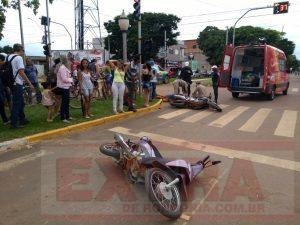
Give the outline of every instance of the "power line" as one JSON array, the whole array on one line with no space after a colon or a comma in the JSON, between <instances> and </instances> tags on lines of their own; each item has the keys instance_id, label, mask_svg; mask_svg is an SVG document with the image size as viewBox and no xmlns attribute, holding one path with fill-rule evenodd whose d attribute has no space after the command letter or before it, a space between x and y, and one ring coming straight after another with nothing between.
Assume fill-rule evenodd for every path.
<instances>
[{"instance_id":1,"label":"power line","mask_svg":"<svg viewBox=\"0 0 300 225\"><path fill-rule=\"evenodd\" d=\"M227 18L223 19L211 20L201 21L188 23L180 24L178 25L183 26L197 24L206 23L213 22L226 21L230 20L234 20L237 18ZM260 14L262 15L249 16L243 17L246 18L251 18L260 17L273 15L275 14ZM295 12L297 12L296 10Z\"/></svg>"}]
</instances>

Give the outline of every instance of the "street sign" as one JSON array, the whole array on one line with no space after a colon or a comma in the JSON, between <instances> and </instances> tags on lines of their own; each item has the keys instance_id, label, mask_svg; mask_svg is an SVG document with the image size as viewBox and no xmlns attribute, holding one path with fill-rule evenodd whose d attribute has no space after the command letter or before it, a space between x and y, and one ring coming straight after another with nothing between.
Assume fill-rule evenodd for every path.
<instances>
[{"instance_id":1,"label":"street sign","mask_svg":"<svg viewBox=\"0 0 300 225\"><path fill-rule=\"evenodd\" d=\"M273 14L277 14L288 13L289 2L287 1L285 2L274 3L273 10Z\"/></svg>"}]
</instances>

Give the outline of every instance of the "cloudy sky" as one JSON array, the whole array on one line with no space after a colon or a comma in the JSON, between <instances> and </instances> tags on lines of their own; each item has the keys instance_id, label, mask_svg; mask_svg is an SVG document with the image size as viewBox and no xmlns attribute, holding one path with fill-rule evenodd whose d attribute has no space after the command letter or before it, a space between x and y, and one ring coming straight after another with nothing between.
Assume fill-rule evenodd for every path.
<instances>
[{"instance_id":1,"label":"cloudy sky","mask_svg":"<svg viewBox=\"0 0 300 225\"><path fill-rule=\"evenodd\" d=\"M142 12L160 12L174 14L182 19L179 25L180 40L197 39L199 32L209 25L217 26L221 29L226 29L226 26L232 26L239 17L249 8L260 7L271 5L279 1L261 0L216 0L212 1L206 0L188 0L184 1L178 0L142 0ZM274 15L272 8L253 11L247 14L237 25L237 27L246 25L259 26L285 32L287 38L296 43L296 48L295 53L300 60L300 0L291 0L288 14ZM43 28L40 24L40 17L46 14L45 0L41 0L41 5L38 13L36 16L28 9L22 6L22 14L24 29L24 36L26 53L30 55L42 54L41 38L43 34ZM52 21L64 24L73 36L74 42L74 0L54 0L54 2L50 7L50 17ZM101 24L111 19L120 14L124 8L126 14L133 12L133 6L134 0L99 0ZM19 21L18 12L14 10L8 10L7 15L7 20L4 32L4 38L0 41L0 45L12 44L20 41ZM51 24L51 39L53 49L70 49L70 37L61 25ZM88 34L85 41L92 41L93 35ZM107 34L103 25L101 29L102 36L106 36ZM92 5L91 0L84 0L85 5ZM87 22L91 22L89 18L86 18Z\"/></svg>"}]
</instances>

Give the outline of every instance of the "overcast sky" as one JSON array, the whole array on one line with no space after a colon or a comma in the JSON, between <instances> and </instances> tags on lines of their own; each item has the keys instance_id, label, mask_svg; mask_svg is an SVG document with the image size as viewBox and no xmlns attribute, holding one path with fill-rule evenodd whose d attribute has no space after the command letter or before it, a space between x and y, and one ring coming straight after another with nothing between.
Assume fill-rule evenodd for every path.
<instances>
[{"instance_id":1,"label":"overcast sky","mask_svg":"<svg viewBox=\"0 0 300 225\"><path fill-rule=\"evenodd\" d=\"M180 34L179 40L196 39L200 31L209 25L217 26L221 29L226 29L226 26L232 26L235 22L248 8L261 7L274 4L274 1L266 0L216 0L212 1L206 0L188 0L184 1L180 0L142 0L142 12L159 12L168 13L176 15L182 19L178 26ZM263 27L285 32L288 39L296 43L296 48L295 53L300 60L300 0L291 0L288 14L274 15L272 9L255 10L249 13L237 24L237 27L248 25ZM26 53L30 55L35 54L42 54L41 38L43 34L43 28L40 24L40 17L46 14L45 0L40 0L41 4L40 8L36 16L29 9L22 7L24 34ZM126 14L133 12L133 6L134 0L99 0L100 11L101 29L102 37L107 35L103 23L114 18L121 13L124 8ZM74 0L54 0L54 2L50 7L50 17L52 21L63 23L71 33L74 41ZM4 38L1 40L0 45L12 44L16 42L21 42L20 35L18 11L13 10L8 10L7 15L7 20L4 31ZM70 38L62 26L51 24L51 39L53 49L70 49ZM84 0L85 5L91 5L92 0ZM85 41L91 41L94 36L88 35ZM88 23L90 18L86 18Z\"/></svg>"}]
</instances>

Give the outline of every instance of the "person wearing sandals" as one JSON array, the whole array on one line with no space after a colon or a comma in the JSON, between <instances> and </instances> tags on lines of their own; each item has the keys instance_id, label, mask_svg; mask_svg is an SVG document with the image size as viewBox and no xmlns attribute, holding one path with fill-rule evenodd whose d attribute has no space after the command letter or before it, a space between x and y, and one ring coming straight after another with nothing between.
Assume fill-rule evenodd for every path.
<instances>
[{"instance_id":1,"label":"person wearing sandals","mask_svg":"<svg viewBox=\"0 0 300 225\"><path fill-rule=\"evenodd\" d=\"M58 91L61 96L62 100L61 102L60 115L62 122L66 123L70 123L70 119L69 112L70 92L69 90L72 85L73 81L72 76L71 78L70 63L68 60L65 56L61 56L61 63L62 63L58 70L57 75L57 85Z\"/></svg>"},{"instance_id":2,"label":"person wearing sandals","mask_svg":"<svg viewBox=\"0 0 300 225\"><path fill-rule=\"evenodd\" d=\"M89 63L90 62L86 59L82 59L81 62L80 66L80 70L78 74L79 85L80 87L80 92L83 96L84 97L83 108L83 113L85 118L89 119L92 115L90 111L90 105L93 94L93 90L94 86L93 86L91 73L88 67Z\"/></svg>"},{"instance_id":3,"label":"person wearing sandals","mask_svg":"<svg viewBox=\"0 0 300 225\"><path fill-rule=\"evenodd\" d=\"M119 112L119 113L123 113L123 101L125 89L124 76L125 78L125 67L123 61L119 60L117 63L117 66L115 66L111 61L110 64L113 71L114 76L113 77L112 89L113 99L113 113L116 114ZM118 112L117 109L117 103L119 103L118 106Z\"/></svg>"}]
</instances>

